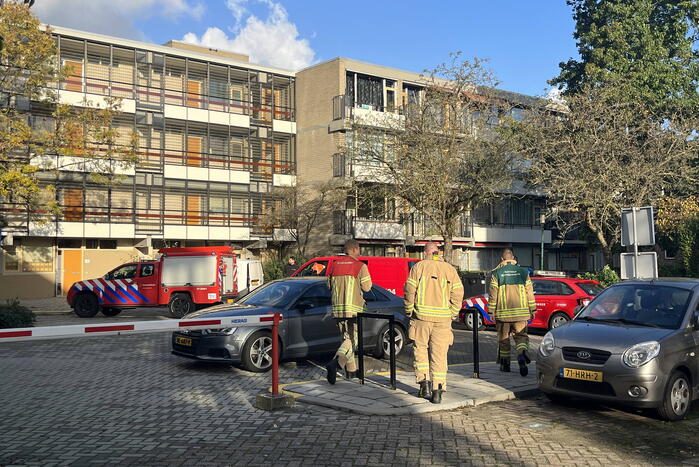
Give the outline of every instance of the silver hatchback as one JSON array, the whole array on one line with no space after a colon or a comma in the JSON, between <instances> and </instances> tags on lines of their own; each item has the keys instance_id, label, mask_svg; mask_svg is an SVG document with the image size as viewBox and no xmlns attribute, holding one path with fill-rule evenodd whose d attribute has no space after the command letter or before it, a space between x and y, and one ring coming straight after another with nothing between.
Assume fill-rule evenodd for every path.
<instances>
[{"instance_id":1,"label":"silver hatchback","mask_svg":"<svg viewBox=\"0 0 699 467\"><path fill-rule=\"evenodd\" d=\"M607 289L580 311L573 321L547 333L540 344L537 365L539 387L551 400L558 401L573 397L579 397L619 403L644 408L654 408L665 420L678 420L685 417L699 390L699 280L687 279L660 279L652 281L630 281L617 284Z\"/></svg>"}]
</instances>

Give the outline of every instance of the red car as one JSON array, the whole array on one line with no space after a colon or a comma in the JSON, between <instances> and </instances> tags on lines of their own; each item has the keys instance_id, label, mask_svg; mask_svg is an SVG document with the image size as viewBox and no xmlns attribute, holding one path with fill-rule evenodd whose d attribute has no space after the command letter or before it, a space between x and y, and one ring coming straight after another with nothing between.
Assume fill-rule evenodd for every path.
<instances>
[{"instance_id":1,"label":"red car","mask_svg":"<svg viewBox=\"0 0 699 467\"><path fill-rule=\"evenodd\" d=\"M586 305L596 295L603 290L597 281L573 278L549 277L532 277L534 292L536 300L537 311L533 320L529 322L529 327L551 329L560 326L573 318L577 307ZM459 319L471 330L473 323L473 309L479 310L479 326L495 324L488 313L488 298L486 294L465 298Z\"/></svg>"}]
</instances>

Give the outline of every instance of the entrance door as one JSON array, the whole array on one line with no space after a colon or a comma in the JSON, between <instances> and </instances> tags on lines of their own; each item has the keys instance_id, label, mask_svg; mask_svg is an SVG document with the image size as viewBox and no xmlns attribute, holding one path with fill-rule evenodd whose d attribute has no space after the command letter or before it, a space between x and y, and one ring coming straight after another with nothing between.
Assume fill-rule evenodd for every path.
<instances>
[{"instance_id":1,"label":"entrance door","mask_svg":"<svg viewBox=\"0 0 699 467\"><path fill-rule=\"evenodd\" d=\"M71 286L76 282L82 280L82 250L62 250L63 266L62 291L63 295L66 295Z\"/></svg>"}]
</instances>

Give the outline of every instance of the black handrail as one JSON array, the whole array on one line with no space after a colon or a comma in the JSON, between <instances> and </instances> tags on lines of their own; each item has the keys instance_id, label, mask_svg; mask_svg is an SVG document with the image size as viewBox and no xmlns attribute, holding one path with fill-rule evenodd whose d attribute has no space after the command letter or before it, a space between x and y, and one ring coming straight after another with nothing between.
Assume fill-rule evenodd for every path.
<instances>
[{"instance_id":1,"label":"black handrail","mask_svg":"<svg viewBox=\"0 0 699 467\"><path fill-rule=\"evenodd\" d=\"M365 383L364 372L364 363L363 358L364 354L363 335L363 318L382 319L387 319L389 322L389 335L390 377L391 389L396 390L396 366L395 343L395 316L392 314L370 313L357 313L357 320L358 346L357 350L358 367L358 376L362 385Z\"/></svg>"}]
</instances>

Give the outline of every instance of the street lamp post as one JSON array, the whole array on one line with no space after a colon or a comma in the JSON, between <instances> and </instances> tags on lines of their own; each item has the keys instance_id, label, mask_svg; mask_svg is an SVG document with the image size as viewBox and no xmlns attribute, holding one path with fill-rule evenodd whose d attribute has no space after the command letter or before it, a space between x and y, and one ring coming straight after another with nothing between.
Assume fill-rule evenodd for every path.
<instances>
[{"instance_id":1,"label":"street lamp post","mask_svg":"<svg viewBox=\"0 0 699 467\"><path fill-rule=\"evenodd\" d=\"M542 210L540 214L541 233L540 240L540 270L544 270L544 234L545 220L546 216L543 210Z\"/></svg>"}]
</instances>

